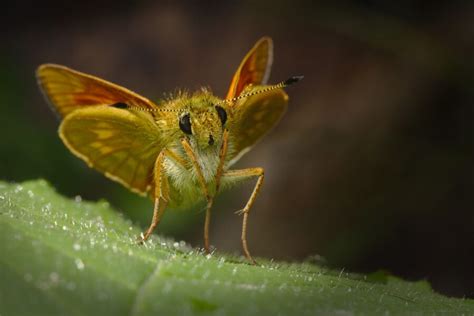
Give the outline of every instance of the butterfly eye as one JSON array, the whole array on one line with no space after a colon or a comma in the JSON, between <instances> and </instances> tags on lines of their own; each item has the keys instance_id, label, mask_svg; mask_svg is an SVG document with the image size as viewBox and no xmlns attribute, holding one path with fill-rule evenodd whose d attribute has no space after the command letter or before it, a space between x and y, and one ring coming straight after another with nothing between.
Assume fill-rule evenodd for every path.
<instances>
[{"instance_id":1,"label":"butterfly eye","mask_svg":"<svg viewBox=\"0 0 474 316\"><path fill-rule=\"evenodd\" d=\"M186 114L179 118L179 126L182 131L187 134L192 134L190 117L189 114Z\"/></svg>"},{"instance_id":2,"label":"butterfly eye","mask_svg":"<svg viewBox=\"0 0 474 316\"><path fill-rule=\"evenodd\" d=\"M121 102L117 102L117 103L110 105L113 107L121 109L127 109L128 107L129 106L125 103Z\"/></svg>"},{"instance_id":3,"label":"butterfly eye","mask_svg":"<svg viewBox=\"0 0 474 316\"><path fill-rule=\"evenodd\" d=\"M219 117L221 121L222 125L224 125L227 120L227 114L223 107L217 105L215 108Z\"/></svg>"}]
</instances>

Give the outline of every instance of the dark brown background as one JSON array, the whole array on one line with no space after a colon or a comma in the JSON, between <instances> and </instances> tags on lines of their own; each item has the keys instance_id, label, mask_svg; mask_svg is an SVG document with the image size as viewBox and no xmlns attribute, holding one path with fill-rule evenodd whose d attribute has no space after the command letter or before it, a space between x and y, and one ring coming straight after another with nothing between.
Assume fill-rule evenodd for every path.
<instances>
[{"instance_id":1,"label":"dark brown background","mask_svg":"<svg viewBox=\"0 0 474 316\"><path fill-rule=\"evenodd\" d=\"M233 72L248 49L263 35L272 36L275 44L275 60L271 81L277 82L295 74L305 74L304 82L288 89L291 107L280 125L237 165L241 167L263 166L266 171L266 182L250 217L249 242L254 255L297 261L322 256L330 267L366 272L384 269L407 279L428 279L437 291L456 296L474 296L473 128L473 75L474 5L468 1L446 1L442 4L407 1L332 1L329 5L312 1L230 2L170 2L140 1L128 3L124 1L41 1L34 4L23 2L2 7L0 65L0 118L1 122L0 177L12 181L44 177L62 193L71 196L79 194L88 199L106 198L133 220L146 226L151 216L151 202L137 197L88 168L65 149L56 134L58 123L42 99L35 83L34 69L43 62L60 63L120 84L151 98L156 98L179 87L194 90L203 85L210 86L217 95L224 96ZM222 250L238 253L241 219L232 213L243 206L251 189L251 185L222 195L217 205L212 224L212 243ZM159 228L164 234L201 246L203 214L198 209L188 212L169 212Z\"/></svg>"}]
</instances>

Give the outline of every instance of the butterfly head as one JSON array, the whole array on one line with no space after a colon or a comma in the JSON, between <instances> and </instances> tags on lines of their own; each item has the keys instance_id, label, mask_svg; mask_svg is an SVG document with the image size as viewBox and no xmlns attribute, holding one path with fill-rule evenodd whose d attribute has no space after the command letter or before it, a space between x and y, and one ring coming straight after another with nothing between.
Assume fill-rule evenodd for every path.
<instances>
[{"instance_id":1,"label":"butterfly head","mask_svg":"<svg viewBox=\"0 0 474 316\"><path fill-rule=\"evenodd\" d=\"M192 145L198 147L199 149L216 148L222 143L223 132L227 121L227 112L223 106L218 104L220 100L219 99L208 94L207 94L190 97L187 101L183 111L179 114L177 124L184 135L189 138Z\"/></svg>"}]
</instances>

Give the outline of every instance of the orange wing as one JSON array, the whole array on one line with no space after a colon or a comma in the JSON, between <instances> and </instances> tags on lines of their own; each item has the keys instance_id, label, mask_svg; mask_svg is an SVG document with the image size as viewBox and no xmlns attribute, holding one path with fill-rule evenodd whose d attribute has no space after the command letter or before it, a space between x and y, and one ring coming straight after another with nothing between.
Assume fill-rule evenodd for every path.
<instances>
[{"instance_id":1,"label":"orange wing","mask_svg":"<svg viewBox=\"0 0 474 316\"><path fill-rule=\"evenodd\" d=\"M272 129L280 120L287 108L288 100L287 94L281 89L272 90L253 95L238 101L233 108L233 113L229 120L228 124L230 133L229 146L232 150L228 158L231 165L243 156L256 143ZM246 92L250 92L260 90L265 87L259 86L255 86L244 90Z\"/></svg>"},{"instance_id":2,"label":"orange wing","mask_svg":"<svg viewBox=\"0 0 474 316\"><path fill-rule=\"evenodd\" d=\"M90 166L103 173L108 177L122 184L133 191L143 195L148 193L153 184L152 170L156 159L163 146L160 132L154 122L153 112L141 111L129 111L122 109L123 106L156 109L156 105L147 99L129 90L93 76L76 71L60 65L46 64L39 67L37 71L38 82L51 106L64 118L60 125L59 132L61 138L67 147Z\"/></svg>"},{"instance_id":3,"label":"orange wing","mask_svg":"<svg viewBox=\"0 0 474 316\"><path fill-rule=\"evenodd\" d=\"M50 64L44 64L39 67L37 71L37 76L39 84L42 89L47 100L60 115L64 117L76 109L90 106L109 105L120 103L124 103L131 106L153 109L157 107L153 102L127 89L91 75L85 74L60 65Z\"/></svg>"},{"instance_id":4,"label":"orange wing","mask_svg":"<svg viewBox=\"0 0 474 316\"><path fill-rule=\"evenodd\" d=\"M231 99L239 95L243 91L245 87L251 84L254 85L265 85L269 77L272 63L273 61L273 43L270 37L262 37L247 54L242 61L234 75L227 94L226 99Z\"/></svg>"},{"instance_id":5,"label":"orange wing","mask_svg":"<svg viewBox=\"0 0 474 316\"><path fill-rule=\"evenodd\" d=\"M144 195L149 191L153 184L153 167L157 157L164 145L161 138L161 134L152 117L149 113L140 111L129 111L107 106L97 106L77 109L65 117L60 126L59 131L60 137L71 152L83 160L91 167L103 173L108 177L122 184L126 187L137 193Z\"/></svg>"}]
</instances>

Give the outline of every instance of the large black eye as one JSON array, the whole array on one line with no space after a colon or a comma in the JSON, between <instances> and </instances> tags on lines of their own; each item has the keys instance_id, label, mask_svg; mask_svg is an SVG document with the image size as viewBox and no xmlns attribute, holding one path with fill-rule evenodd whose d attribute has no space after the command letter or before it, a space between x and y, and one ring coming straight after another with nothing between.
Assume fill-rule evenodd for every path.
<instances>
[{"instance_id":1,"label":"large black eye","mask_svg":"<svg viewBox=\"0 0 474 316\"><path fill-rule=\"evenodd\" d=\"M187 134L192 134L190 117L189 114L184 114L179 120L179 126L182 131Z\"/></svg>"},{"instance_id":2,"label":"large black eye","mask_svg":"<svg viewBox=\"0 0 474 316\"><path fill-rule=\"evenodd\" d=\"M215 108L221 121L222 125L224 125L227 120L227 114L223 107L217 105Z\"/></svg>"}]
</instances>

